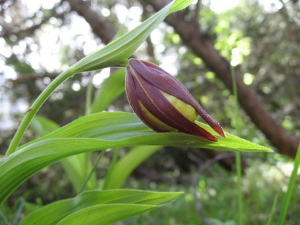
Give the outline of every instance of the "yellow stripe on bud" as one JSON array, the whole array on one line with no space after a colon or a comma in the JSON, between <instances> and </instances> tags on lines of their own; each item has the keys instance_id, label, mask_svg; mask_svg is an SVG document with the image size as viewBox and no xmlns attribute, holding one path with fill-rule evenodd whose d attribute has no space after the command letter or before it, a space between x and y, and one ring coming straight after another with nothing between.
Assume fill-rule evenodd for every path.
<instances>
[{"instance_id":1,"label":"yellow stripe on bud","mask_svg":"<svg viewBox=\"0 0 300 225\"><path fill-rule=\"evenodd\" d=\"M152 125L161 129L161 130L168 131L174 131L175 129L162 122L162 121L158 119L145 108L143 104L139 101L139 105L143 115L145 117L146 121L150 122L151 124Z\"/></svg>"},{"instance_id":2,"label":"yellow stripe on bud","mask_svg":"<svg viewBox=\"0 0 300 225\"><path fill-rule=\"evenodd\" d=\"M160 90L162 93L171 104L185 117L190 121L193 122L195 121L198 115L197 110L196 112L195 108L183 101L165 92Z\"/></svg>"}]
</instances>

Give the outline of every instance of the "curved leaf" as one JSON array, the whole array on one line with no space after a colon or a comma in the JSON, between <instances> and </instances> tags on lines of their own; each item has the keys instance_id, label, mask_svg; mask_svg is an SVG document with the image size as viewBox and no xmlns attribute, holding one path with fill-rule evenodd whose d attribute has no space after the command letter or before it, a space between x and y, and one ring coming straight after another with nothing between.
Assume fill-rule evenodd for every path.
<instances>
[{"instance_id":1,"label":"curved leaf","mask_svg":"<svg viewBox=\"0 0 300 225\"><path fill-rule=\"evenodd\" d=\"M125 86L124 88L125 78L125 71L124 69L120 69L113 73L107 78L105 80L98 89L95 98L91 107L89 110L90 113L93 113L100 112L106 109L113 100L124 92Z\"/></svg>"},{"instance_id":2,"label":"curved leaf","mask_svg":"<svg viewBox=\"0 0 300 225\"><path fill-rule=\"evenodd\" d=\"M85 181L91 170L92 164L90 160L88 155L84 154L79 154L64 158L61 162L63 167L67 173L69 178L77 192L79 191L82 185ZM53 121L41 116L36 115L31 122L30 127L41 137L42 137L54 131L60 127ZM97 181L96 174L93 174L90 178L86 186L87 190L95 189L97 186Z\"/></svg>"},{"instance_id":3,"label":"curved leaf","mask_svg":"<svg viewBox=\"0 0 300 225\"><path fill-rule=\"evenodd\" d=\"M59 128L59 125L53 121L44 117L36 115L33 119L30 124L30 127L41 137L46 135L50 133Z\"/></svg>"},{"instance_id":4,"label":"curved leaf","mask_svg":"<svg viewBox=\"0 0 300 225\"><path fill-rule=\"evenodd\" d=\"M182 9L189 5L193 1L189 0L181 1L183 0L176 0L171 2L158 12L156 13L134 29L110 43L103 48L82 59L71 67L75 74L76 73L100 69L113 66L123 66L124 60L127 60L145 40L150 34L169 14Z\"/></svg>"},{"instance_id":5,"label":"curved leaf","mask_svg":"<svg viewBox=\"0 0 300 225\"><path fill-rule=\"evenodd\" d=\"M85 224L94 225L108 225L112 223L147 211L159 208L162 206L143 205L125 204L107 204L105 205L97 205L86 208L76 212L67 217L58 223L56 225L68 225L72 224L77 225L87 225Z\"/></svg>"},{"instance_id":6,"label":"curved leaf","mask_svg":"<svg viewBox=\"0 0 300 225\"><path fill-rule=\"evenodd\" d=\"M252 152L259 151L272 152L271 149L255 144L225 132L226 138L221 137L207 125L196 121L197 124L219 138L217 142L212 142L195 136L177 132L157 133L146 126L135 114L122 112L103 112L88 115L80 118L57 130L43 137L30 142L18 148L20 150L29 145L46 139L72 137L81 137L92 138L110 141L115 145L110 147L122 147L125 145L118 145L122 142L126 143L125 146L150 145L184 146L230 151Z\"/></svg>"},{"instance_id":7,"label":"curved leaf","mask_svg":"<svg viewBox=\"0 0 300 225\"><path fill-rule=\"evenodd\" d=\"M193 3L193 0L186 0L182 1L175 1L175 2L172 6L172 7L168 13L169 14L170 14L177 11L181 10L188 6L192 1Z\"/></svg>"},{"instance_id":8,"label":"curved leaf","mask_svg":"<svg viewBox=\"0 0 300 225\"><path fill-rule=\"evenodd\" d=\"M137 166L138 166L144 161L157 151L163 147L161 146L138 146L133 148L124 156L124 157L120 159L112 169L110 174L109 172L104 181L103 188L104 189L121 188L121 187L126 179Z\"/></svg>"},{"instance_id":9,"label":"curved leaf","mask_svg":"<svg viewBox=\"0 0 300 225\"><path fill-rule=\"evenodd\" d=\"M124 215L122 215L127 217L140 212L135 210L137 206L145 205L152 206L168 202L182 195L182 192L170 192L166 193L162 192L156 192L136 190L128 190L124 189L122 190L118 190L96 191L98 190L84 192L77 196L76 197L55 202L40 208L36 210L27 216L22 221L20 225L27 225L41 224L45 225L56 224L63 219L70 215L83 209L86 209L86 211L82 211L78 214L84 213L91 213L91 206L100 206L109 209L106 214L103 210L97 212L98 217L104 217L107 213L111 214L115 213L119 213L117 209L110 206L116 206L122 204L122 206L127 206L128 211L123 210ZM122 219L126 217L120 218Z\"/></svg>"},{"instance_id":10,"label":"curved leaf","mask_svg":"<svg viewBox=\"0 0 300 225\"><path fill-rule=\"evenodd\" d=\"M117 112L104 112L83 117L69 124L46 136L21 146L18 151L12 154L0 161L0 203L19 186L19 185L36 172L44 167L56 162L65 157L81 153L104 149L129 146L150 145L179 146L183 146L231 151L238 151L271 152L270 149L250 142L226 133L227 138L219 138L219 142L211 142L192 135L185 134L177 132L161 133L156 133L144 125L134 114ZM207 125L198 122L199 125L215 134L213 130Z\"/></svg>"}]
</instances>

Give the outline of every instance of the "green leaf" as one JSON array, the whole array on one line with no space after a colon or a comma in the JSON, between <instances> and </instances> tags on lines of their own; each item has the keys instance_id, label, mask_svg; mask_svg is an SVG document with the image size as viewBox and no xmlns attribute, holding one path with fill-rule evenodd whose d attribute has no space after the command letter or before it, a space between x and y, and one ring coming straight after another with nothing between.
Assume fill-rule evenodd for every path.
<instances>
[{"instance_id":1,"label":"green leaf","mask_svg":"<svg viewBox=\"0 0 300 225\"><path fill-rule=\"evenodd\" d=\"M93 167L91 159L91 154L79 154L77 155L73 155L62 160L61 159L61 163L64 169L68 175L68 178L72 183L77 193L81 188L82 186L89 174ZM85 190L91 190L97 188L98 184L97 185L97 180L96 173L93 173L90 178L86 186Z\"/></svg>"},{"instance_id":2,"label":"green leaf","mask_svg":"<svg viewBox=\"0 0 300 225\"><path fill-rule=\"evenodd\" d=\"M130 150L130 152L126 154L123 158L119 160L105 179L103 187L103 189L107 189L120 188L126 179L137 166L138 166L144 161L157 151L163 147L161 146L137 146Z\"/></svg>"},{"instance_id":3,"label":"green leaf","mask_svg":"<svg viewBox=\"0 0 300 225\"><path fill-rule=\"evenodd\" d=\"M129 144L126 146L149 145L160 145L183 146L195 147L213 149L228 151L255 152L273 152L269 148L258 145L245 140L225 132L226 138L221 137L211 128L206 124L195 122L200 126L213 134L219 138L218 142L214 142L203 139L196 136L177 132L161 133L156 133L149 128L134 114L122 112L103 112L89 115L82 117L59 129L46 136L28 143L20 147L20 149L35 142L39 142L42 140L54 138L73 137L82 137L93 138L112 141L116 146L111 147L123 147L116 142L125 142ZM131 144L125 140L133 140L137 140Z\"/></svg>"},{"instance_id":4,"label":"green leaf","mask_svg":"<svg viewBox=\"0 0 300 225\"><path fill-rule=\"evenodd\" d=\"M41 116L36 115L31 122L30 127L41 137L46 135L50 133L59 128L59 125L57 124L53 121L48 119Z\"/></svg>"},{"instance_id":5,"label":"green leaf","mask_svg":"<svg viewBox=\"0 0 300 225\"><path fill-rule=\"evenodd\" d=\"M124 60L127 60L145 40L156 27L164 20L166 16L189 5L193 1L189 0L185 1L179 0L175 0L170 3L158 12L149 18L137 27L126 34L115 40L107 45L103 48L88 56L78 62L71 67L75 74L76 73L100 69L113 66L124 66L124 63L128 62Z\"/></svg>"},{"instance_id":6,"label":"green leaf","mask_svg":"<svg viewBox=\"0 0 300 225\"><path fill-rule=\"evenodd\" d=\"M77 192L79 191L86 178L90 172L92 168L92 164L90 160L89 161L90 154L77 154L79 155L74 155L61 160L62 165L74 187ZM36 115L31 122L30 126L38 135L42 137L50 133L59 128L59 125L53 121L43 117ZM93 174L86 185L86 189L89 190L96 188L97 184L96 174Z\"/></svg>"},{"instance_id":7,"label":"green leaf","mask_svg":"<svg viewBox=\"0 0 300 225\"><path fill-rule=\"evenodd\" d=\"M227 138L219 138L219 142L212 142L195 136L177 132L161 133L157 133L151 130L142 123L134 114L118 112L105 112L101 113L93 114L81 118L65 126L46 136L21 146L18 151L8 156L0 161L0 202L6 199L18 186L32 175L41 169L68 156L86 152L94 151L103 149L130 146L151 145L180 146L204 148L228 151L255 152L273 152L270 149L250 142L226 133ZM197 123L210 132L215 133L207 124Z\"/></svg>"},{"instance_id":8,"label":"green leaf","mask_svg":"<svg viewBox=\"0 0 300 225\"><path fill-rule=\"evenodd\" d=\"M93 103L90 110L89 109L90 113L93 113L100 112L106 109L112 101L124 92L125 74L125 69L121 69L113 73L102 83L97 92Z\"/></svg>"},{"instance_id":9,"label":"green leaf","mask_svg":"<svg viewBox=\"0 0 300 225\"><path fill-rule=\"evenodd\" d=\"M182 1L175 1L175 2L172 6L172 7L169 12L169 14L170 14L177 11L181 10L185 8L194 1L192 0L182 0L184 1L180 0Z\"/></svg>"},{"instance_id":10,"label":"green leaf","mask_svg":"<svg viewBox=\"0 0 300 225\"><path fill-rule=\"evenodd\" d=\"M144 205L124 204L126 205L120 204L109 204L105 205L98 205L92 206L76 212L67 217L58 223L56 225L71 225L69 224L84 225L88 224L91 225L108 225L112 223L144 212L162 207L160 206Z\"/></svg>"},{"instance_id":11,"label":"green leaf","mask_svg":"<svg viewBox=\"0 0 300 225\"><path fill-rule=\"evenodd\" d=\"M108 224L112 222L152 209L159 207L158 205L164 204L182 195L182 192L156 192L136 190L131 190L121 189L123 190L87 191L82 193L76 197L55 202L36 210L24 218L20 225L28 225L41 224L45 225L56 224L61 221L59 224L65 224L76 218L76 224L87 224L87 216L82 216L85 214L89 214L88 218L97 220L97 224ZM85 221L80 221L80 217L84 217Z\"/></svg>"}]
</instances>

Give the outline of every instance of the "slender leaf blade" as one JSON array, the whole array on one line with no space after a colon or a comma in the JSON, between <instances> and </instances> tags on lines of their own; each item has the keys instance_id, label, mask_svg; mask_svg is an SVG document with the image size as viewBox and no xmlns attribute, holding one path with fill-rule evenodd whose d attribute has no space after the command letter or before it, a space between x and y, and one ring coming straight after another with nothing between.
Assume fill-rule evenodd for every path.
<instances>
[{"instance_id":1,"label":"slender leaf blade","mask_svg":"<svg viewBox=\"0 0 300 225\"><path fill-rule=\"evenodd\" d=\"M134 169L153 154L163 147L161 146L138 146L133 148L132 148L129 153L126 154L122 159L118 161L112 170L110 174L106 177L104 182L103 189L121 188L124 182Z\"/></svg>"},{"instance_id":2,"label":"slender leaf blade","mask_svg":"<svg viewBox=\"0 0 300 225\"><path fill-rule=\"evenodd\" d=\"M61 161L63 167L68 174L68 177L74 186L75 190L79 191L81 187L89 173L92 167L91 163L88 159L91 155L81 154L73 155L69 157L65 158ZM36 115L31 122L30 126L38 135L42 137L54 131L60 126L53 121L44 117ZM96 188L97 184L96 174L93 175L89 180L88 184L86 186L88 190Z\"/></svg>"},{"instance_id":3,"label":"slender leaf blade","mask_svg":"<svg viewBox=\"0 0 300 225\"><path fill-rule=\"evenodd\" d=\"M159 133L152 131L141 122L135 114L116 112L104 112L83 117L69 124L46 136L21 146L18 151L12 154L0 161L0 184L0 200L1 202L19 186L23 182L36 172L45 167L66 157L76 154L110 148L147 145L179 146L214 149L226 151L257 152L273 152L270 149L247 141L230 134L226 133L227 138L219 138L219 142L212 142L195 136L177 132ZM204 128L213 133L213 130L203 123L198 123Z\"/></svg>"},{"instance_id":4,"label":"slender leaf blade","mask_svg":"<svg viewBox=\"0 0 300 225\"><path fill-rule=\"evenodd\" d=\"M92 225L108 225L114 222L119 221L132 216L151 210L156 209L162 206L145 205L125 204L106 204L104 205L97 205L86 208L72 214L61 221L56 225L71 225L69 224L83 225L87 224Z\"/></svg>"},{"instance_id":5,"label":"slender leaf blade","mask_svg":"<svg viewBox=\"0 0 300 225\"><path fill-rule=\"evenodd\" d=\"M124 92L125 75L125 71L124 69L120 69L113 73L106 79L105 80L98 89L95 98L91 107L89 111L92 113L100 112L106 109L112 101Z\"/></svg>"},{"instance_id":6,"label":"slender leaf blade","mask_svg":"<svg viewBox=\"0 0 300 225\"><path fill-rule=\"evenodd\" d=\"M192 0L186 0L182 1L175 1L175 2L172 6L172 7L169 12L169 14L170 14L177 11L181 10L185 8L194 1Z\"/></svg>"},{"instance_id":7,"label":"slender leaf blade","mask_svg":"<svg viewBox=\"0 0 300 225\"><path fill-rule=\"evenodd\" d=\"M166 16L189 5L191 2L191 0L185 1L180 0L176 0L171 2L158 12L149 18L137 27L124 35L118 38L101 49L84 58L72 66L72 70L75 73L100 69L113 66L123 66L124 60L128 59L145 40L156 27L164 20Z\"/></svg>"},{"instance_id":8,"label":"slender leaf blade","mask_svg":"<svg viewBox=\"0 0 300 225\"><path fill-rule=\"evenodd\" d=\"M114 204L119 204L126 205L129 207L134 204L139 205L147 205L151 206L164 204L169 202L182 195L182 192L159 192L136 190L121 189L119 190L111 190L101 191L97 190L89 191L84 192L77 196L73 198L58 201L42 207L36 210L27 216L23 219L20 225L37 225L41 224L46 225L55 224L73 213L77 212L83 209L93 206L100 205L104 205L108 206ZM102 214L102 211L98 211L98 214Z\"/></svg>"},{"instance_id":9,"label":"slender leaf blade","mask_svg":"<svg viewBox=\"0 0 300 225\"><path fill-rule=\"evenodd\" d=\"M44 117L36 115L33 119L30 124L30 127L41 137L46 135L50 133L59 128L59 125L53 121Z\"/></svg>"},{"instance_id":10,"label":"slender leaf blade","mask_svg":"<svg viewBox=\"0 0 300 225\"><path fill-rule=\"evenodd\" d=\"M94 138L104 140L108 140L116 142L123 141L128 142L128 146L147 145L161 145L181 146L185 146L203 148L214 149L228 151L239 151L243 152L252 151L254 152L259 151L272 152L272 149L255 144L226 132L226 138L221 137L211 128L206 124L195 122L200 126L215 135L220 139L216 142L209 141L195 136L177 132L161 133L157 133L153 131L141 122L139 118L134 114L122 112L103 112L82 117L61 128L46 136L21 146L23 148L30 144L43 140L52 138L75 137L83 137ZM129 143L133 140L132 144Z\"/></svg>"}]
</instances>

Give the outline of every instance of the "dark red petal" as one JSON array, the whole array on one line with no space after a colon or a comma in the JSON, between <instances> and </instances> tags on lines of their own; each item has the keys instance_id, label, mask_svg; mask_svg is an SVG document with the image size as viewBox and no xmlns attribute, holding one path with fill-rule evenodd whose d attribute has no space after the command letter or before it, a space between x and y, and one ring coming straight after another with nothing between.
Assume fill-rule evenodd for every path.
<instances>
[{"instance_id":1,"label":"dark red petal","mask_svg":"<svg viewBox=\"0 0 300 225\"><path fill-rule=\"evenodd\" d=\"M155 127L147 121L145 117L144 117L139 105L137 91L137 84L136 84L131 71L130 67L127 67L125 82L126 90L127 97L130 104L133 110L140 119L148 126L152 129L158 132L160 132L165 131Z\"/></svg>"},{"instance_id":2,"label":"dark red petal","mask_svg":"<svg viewBox=\"0 0 300 225\"><path fill-rule=\"evenodd\" d=\"M137 114L141 114L141 112L139 111L137 95L136 94L136 85L133 78L130 68L128 67L126 72L125 83L125 87L128 100L133 109Z\"/></svg>"},{"instance_id":3,"label":"dark red petal","mask_svg":"<svg viewBox=\"0 0 300 225\"><path fill-rule=\"evenodd\" d=\"M159 94L161 94L159 90L154 87L142 78L140 77L138 78L134 77L134 78L139 85L136 86L136 93L139 99L143 105L151 114L164 123L174 128L174 129L178 129L178 125L168 117L167 117L162 113L160 108L164 107L165 105L165 101L169 101L162 95ZM167 130L162 130L165 131Z\"/></svg>"},{"instance_id":4,"label":"dark red petal","mask_svg":"<svg viewBox=\"0 0 300 225\"><path fill-rule=\"evenodd\" d=\"M159 89L193 106L201 117L220 135L223 137L225 137L222 127L204 110L188 91L185 87L172 76L162 69L154 64L144 61L132 59L130 61L131 66L135 69L137 73L150 83Z\"/></svg>"},{"instance_id":5,"label":"dark red petal","mask_svg":"<svg viewBox=\"0 0 300 225\"><path fill-rule=\"evenodd\" d=\"M190 121L179 112L165 97L157 88L150 84L140 76L137 74L132 78L137 82L136 89L138 98L147 110L158 119L167 125L172 127L179 131L186 133L191 134L213 141L217 141L218 139L204 129L195 124Z\"/></svg>"}]
</instances>

